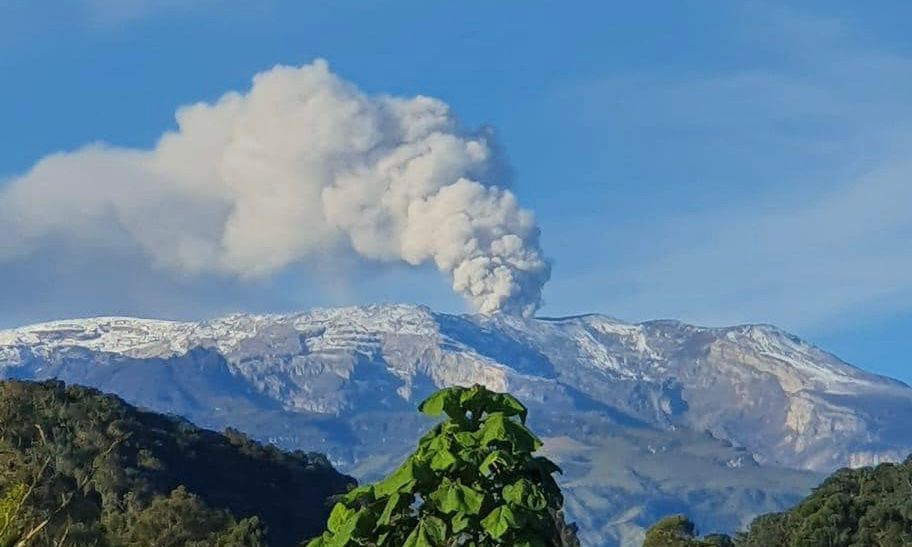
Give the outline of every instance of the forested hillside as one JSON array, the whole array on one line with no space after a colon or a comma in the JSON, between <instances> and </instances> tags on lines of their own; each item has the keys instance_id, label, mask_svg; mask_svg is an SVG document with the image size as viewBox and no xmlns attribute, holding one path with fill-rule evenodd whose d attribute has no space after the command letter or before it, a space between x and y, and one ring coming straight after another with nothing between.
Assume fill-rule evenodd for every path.
<instances>
[{"instance_id":1,"label":"forested hillside","mask_svg":"<svg viewBox=\"0 0 912 547\"><path fill-rule=\"evenodd\" d=\"M659 522L649 530L644 547L701 547L715 545L733 545L737 547L900 547L912 545L912 455L903 464L886 463L875 467L839 470L832 475L794 508L786 512L763 515L754 520L747 531L738 535L733 540L717 535L700 539L696 536L693 524L683 516L668 517Z\"/></svg>"},{"instance_id":2,"label":"forested hillside","mask_svg":"<svg viewBox=\"0 0 912 547\"><path fill-rule=\"evenodd\" d=\"M12 546L26 536L31 546L84 545L138 547L220 546L225 547L290 546L319 533L329 511L328 497L348 490L355 481L335 471L323 455L282 451L270 446L263 446L230 429L224 435L198 428L181 419L137 410L118 398L89 389L56 382L35 383L0 381L0 546Z\"/></svg>"},{"instance_id":3,"label":"forested hillside","mask_svg":"<svg viewBox=\"0 0 912 547\"><path fill-rule=\"evenodd\" d=\"M847 469L836 472L799 505L787 512L762 516L753 522L748 533L737 542L744 547L764 547L772 545L811 547L899 547L912 545L912 456L901 464L888 464L851 470Z\"/></svg>"}]
</instances>

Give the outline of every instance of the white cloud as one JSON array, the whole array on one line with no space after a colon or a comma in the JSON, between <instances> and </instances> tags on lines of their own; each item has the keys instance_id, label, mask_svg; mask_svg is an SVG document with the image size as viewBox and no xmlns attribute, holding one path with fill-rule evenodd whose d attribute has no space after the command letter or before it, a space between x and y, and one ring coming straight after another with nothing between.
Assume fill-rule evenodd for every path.
<instances>
[{"instance_id":1,"label":"white cloud","mask_svg":"<svg viewBox=\"0 0 912 547\"><path fill-rule=\"evenodd\" d=\"M577 272L559 279L553 289L559 292L567 285L601 284L606 289L601 305L615 314L632 318L674 317L707 324L765 321L796 329L819 332L844 323L846 317L879 315L912 309L912 135L912 59L861 45L849 26L833 20L802 16L761 3L751 13L758 46L775 45L774 59L698 75L639 74L617 75L566 90L563 105L574 105L583 123L608 131L624 128L641 146L648 142L679 149L670 154L656 149L658 162L684 161L715 177L723 169L731 184L719 180L697 181L683 168L675 174L701 191L718 186L726 196L688 211L643 211L641 220L611 231L625 236L602 242L612 250L611 264L597 277Z\"/></svg>"},{"instance_id":2,"label":"white cloud","mask_svg":"<svg viewBox=\"0 0 912 547\"><path fill-rule=\"evenodd\" d=\"M848 315L898 311L908 306L912 298L912 161L902 161L876 169L825 194L802 203L784 197L749 208L717 212L697 218L681 218L660 237L655 247L668 251L662 255L648 255L635 260L612 276L612 282L635 288L616 304L625 310L660 310L661 315L686 317L697 321L719 324L764 320L796 328L814 328L826 324L837 324Z\"/></svg>"},{"instance_id":3,"label":"white cloud","mask_svg":"<svg viewBox=\"0 0 912 547\"><path fill-rule=\"evenodd\" d=\"M211 275L254 282L296 265L355 254L365 263L433 264L479 312L533 313L550 272L538 243L539 232L531 213L520 208L513 194L491 180L496 164L487 134L462 132L445 103L426 97L404 98L366 95L330 72L325 61L302 67L278 67L256 76L248 93L227 93L213 104L201 103L178 110L178 131L163 135L153 150L135 150L96 145L42 159L28 173L6 185L0 192L0 264L10 269L35 254L65 248L70 253L122 254L145 257L162 275L180 278ZM98 275L117 275L117 271L100 271Z\"/></svg>"}]
</instances>

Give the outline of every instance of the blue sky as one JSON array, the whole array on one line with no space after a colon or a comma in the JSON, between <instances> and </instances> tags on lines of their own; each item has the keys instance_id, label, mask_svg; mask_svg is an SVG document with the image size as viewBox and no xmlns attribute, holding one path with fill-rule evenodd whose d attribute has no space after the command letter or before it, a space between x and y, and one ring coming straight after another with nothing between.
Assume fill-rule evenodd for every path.
<instances>
[{"instance_id":1,"label":"blue sky","mask_svg":"<svg viewBox=\"0 0 912 547\"><path fill-rule=\"evenodd\" d=\"M911 381L912 275L912 38L904 22L912 20L912 3L882 2L875 11L857 2L726 2L491 2L152 0L8 0L0 5L0 178L10 185L50 153L75 150L94 142L147 150L174 125L177 107L248 89L253 75L279 64L304 65L323 57L335 72L368 94L427 95L445 101L466 127L490 126L511 166L510 185L524 207L534 211L553 270L541 315L601 312L632 320L670 317L710 325L763 321L780 325L863 367ZM75 315L126 314L189 318L234 311L283 311L311 306L384 301L422 302L449 312L465 309L446 281L429 268L342 262L318 274L311 263L296 264L258 280L166 276L134 255L130 260L62 248L8 260L0 274L0 326Z\"/></svg>"}]
</instances>

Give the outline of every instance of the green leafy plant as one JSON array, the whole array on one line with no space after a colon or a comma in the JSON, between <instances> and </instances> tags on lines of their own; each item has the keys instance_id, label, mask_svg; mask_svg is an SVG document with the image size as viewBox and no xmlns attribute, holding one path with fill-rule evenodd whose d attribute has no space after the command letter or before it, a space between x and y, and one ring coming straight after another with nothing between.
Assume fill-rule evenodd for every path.
<instances>
[{"instance_id":1,"label":"green leafy plant","mask_svg":"<svg viewBox=\"0 0 912 547\"><path fill-rule=\"evenodd\" d=\"M0 547L10 547L16 544L19 539L22 527L20 515L21 509L27 494L27 487L21 483L8 488L0 497Z\"/></svg>"},{"instance_id":2,"label":"green leafy plant","mask_svg":"<svg viewBox=\"0 0 912 547\"><path fill-rule=\"evenodd\" d=\"M566 545L573 529L565 526L560 511L564 499L552 475L560 468L545 457L534 455L542 443L525 425L528 410L512 395L493 392L477 384L470 388L454 387L440 390L421 403L418 410L431 417L446 415L445 419L421 438L415 451L383 481L357 488L344 496L334 506L323 534L307 543L308 547L378 546L407 547L473 546L477 547L498 545L547 547Z\"/></svg>"}]
</instances>

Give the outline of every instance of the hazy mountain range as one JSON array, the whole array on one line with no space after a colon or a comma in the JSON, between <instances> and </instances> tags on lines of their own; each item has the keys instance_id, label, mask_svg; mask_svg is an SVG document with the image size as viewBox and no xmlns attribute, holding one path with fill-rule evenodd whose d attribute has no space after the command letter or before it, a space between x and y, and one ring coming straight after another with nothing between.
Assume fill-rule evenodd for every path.
<instances>
[{"instance_id":1,"label":"hazy mountain range","mask_svg":"<svg viewBox=\"0 0 912 547\"><path fill-rule=\"evenodd\" d=\"M131 402L184 416L203 426L221 428L230 425L285 447L326 452L340 469L368 481L391 468L429 424L417 415L414 405L438 386L479 383L515 394L530 406L532 427L546 440L546 450L564 466L568 513L580 524L583 541L593 545L637 544L643 527L664 513L687 511L704 530L734 531L756 513L782 509L805 495L827 470L904 458L912 449L912 390L903 383L862 371L775 327L761 324L709 329L666 320L632 324L599 315L527 320L509 316L460 316L437 313L422 307L389 305L319 310L290 315L235 315L206 322L188 323L124 318L100 318L53 322L0 332L0 375L25 379L54 377L115 392Z\"/></svg>"}]
</instances>

